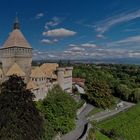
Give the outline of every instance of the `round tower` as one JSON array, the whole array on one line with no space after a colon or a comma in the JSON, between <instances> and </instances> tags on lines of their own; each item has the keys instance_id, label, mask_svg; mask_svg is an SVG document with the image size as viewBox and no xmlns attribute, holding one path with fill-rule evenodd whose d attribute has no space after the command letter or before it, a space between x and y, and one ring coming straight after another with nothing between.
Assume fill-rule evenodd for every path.
<instances>
[{"instance_id":1,"label":"round tower","mask_svg":"<svg viewBox=\"0 0 140 140\"><path fill-rule=\"evenodd\" d=\"M8 38L1 49L0 50L1 55L2 65L4 76L5 76L8 71L12 66L13 64L17 63L25 73L27 78L28 79L31 73L32 54L32 49L31 47L20 30L20 25L18 19L18 17L16 17L16 20L13 27L13 31L10 34Z\"/></svg>"}]
</instances>

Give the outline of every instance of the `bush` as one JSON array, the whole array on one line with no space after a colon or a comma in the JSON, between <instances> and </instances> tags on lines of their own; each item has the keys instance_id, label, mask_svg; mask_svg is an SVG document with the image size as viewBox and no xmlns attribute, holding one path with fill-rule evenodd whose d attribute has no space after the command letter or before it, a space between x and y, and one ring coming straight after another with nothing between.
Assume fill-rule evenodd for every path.
<instances>
[{"instance_id":1,"label":"bush","mask_svg":"<svg viewBox=\"0 0 140 140\"><path fill-rule=\"evenodd\" d=\"M39 110L40 109L44 116L46 123L46 136L47 140L51 140L53 136L55 136L59 131L61 134L65 134L72 130L75 126L75 122L76 114L77 104L73 98L67 93L63 91L62 90L59 86L55 86L51 91L49 91L47 98L45 98L42 102L40 101L37 106L38 106Z\"/></svg>"}]
</instances>

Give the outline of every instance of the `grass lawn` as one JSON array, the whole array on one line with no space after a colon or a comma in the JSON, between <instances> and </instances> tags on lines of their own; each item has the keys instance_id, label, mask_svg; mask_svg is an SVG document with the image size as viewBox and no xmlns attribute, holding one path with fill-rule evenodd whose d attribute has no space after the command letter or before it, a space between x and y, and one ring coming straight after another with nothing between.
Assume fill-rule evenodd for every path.
<instances>
[{"instance_id":1,"label":"grass lawn","mask_svg":"<svg viewBox=\"0 0 140 140\"><path fill-rule=\"evenodd\" d=\"M104 111L104 109L100 108L93 108L87 115L87 117L89 117L96 114L97 113L102 112L100 111Z\"/></svg>"},{"instance_id":2,"label":"grass lawn","mask_svg":"<svg viewBox=\"0 0 140 140\"><path fill-rule=\"evenodd\" d=\"M98 131L96 133L96 140L112 140Z\"/></svg>"},{"instance_id":3,"label":"grass lawn","mask_svg":"<svg viewBox=\"0 0 140 140\"><path fill-rule=\"evenodd\" d=\"M140 104L137 104L137 105L128 110L128 111L120 113L117 115L113 117L98 124L99 129L100 128L104 128L106 130L114 129L116 132L122 139L127 140L140 140Z\"/></svg>"}]
</instances>

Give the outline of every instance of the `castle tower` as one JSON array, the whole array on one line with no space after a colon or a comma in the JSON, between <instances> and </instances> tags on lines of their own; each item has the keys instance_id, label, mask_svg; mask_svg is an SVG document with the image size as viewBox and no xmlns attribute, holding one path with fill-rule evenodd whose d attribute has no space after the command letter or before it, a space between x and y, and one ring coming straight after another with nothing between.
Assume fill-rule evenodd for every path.
<instances>
[{"instance_id":1,"label":"castle tower","mask_svg":"<svg viewBox=\"0 0 140 140\"><path fill-rule=\"evenodd\" d=\"M27 80L27 81L30 79L28 79L31 73L32 54L32 49L31 47L20 30L20 25L18 19L18 17L16 17L16 20L13 27L13 31L10 34L8 38L1 49L0 50L2 62L2 66L4 75L5 76L8 71L15 63L18 64L25 74L26 74Z\"/></svg>"},{"instance_id":2,"label":"castle tower","mask_svg":"<svg viewBox=\"0 0 140 140\"><path fill-rule=\"evenodd\" d=\"M71 93L72 91L72 73L73 67L67 67L63 68L65 67L61 68L63 67L58 67L57 70L57 78L59 86L63 89L61 90L64 90Z\"/></svg>"}]
</instances>

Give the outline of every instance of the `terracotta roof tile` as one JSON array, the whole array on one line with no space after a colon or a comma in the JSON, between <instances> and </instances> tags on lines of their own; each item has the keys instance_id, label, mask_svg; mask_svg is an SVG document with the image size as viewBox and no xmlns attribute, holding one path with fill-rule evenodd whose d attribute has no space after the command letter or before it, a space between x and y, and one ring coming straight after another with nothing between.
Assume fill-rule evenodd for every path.
<instances>
[{"instance_id":1,"label":"terracotta roof tile","mask_svg":"<svg viewBox=\"0 0 140 140\"><path fill-rule=\"evenodd\" d=\"M25 75L24 71L23 71L17 63L14 63L11 68L10 68L6 74L6 76L9 76L15 74L19 76L20 76L24 77Z\"/></svg>"},{"instance_id":2,"label":"terracotta roof tile","mask_svg":"<svg viewBox=\"0 0 140 140\"><path fill-rule=\"evenodd\" d=\"M38 89L37 85L31 80L30 80L27 85L27 89Z\"/></svg>"},{"instance_id":3,"label":"terracotta roof tile","mask_svg":"<svg viewBox=\"0 0 140 140\"><path fill-rule=\"evenodd\" d=\"M37 67L31 71L31 76L29 77L34 77L38 78L41 77L45 77L45 75L41 69L39 68L41 67Z\"/></svg>"},{"instance_id":4,"label":"terracotta roof tile","mask_svg":"<svg viewBox=\"0 0 140 140\"><path fill-rule=\"evenodd\" d=\"M40 68L48 78L52 78L56 79L57 77L56 73L55 75L54 72L59 65L56 63L44 63L44 64L40 66Z\"/></svg>"},{"instance_id":5,"label":"terracotta roof tile","mask_svg":"<svg viewBox=\"0 0 140 140\"><path fill-rule=\"evenodd\" d=\"M16 47L18 47L31 48L31 47L25 38L20 30L16 29L12 31L9 36L5 43L4 42L3 48Z\"/></svg>"}]
</instances>

